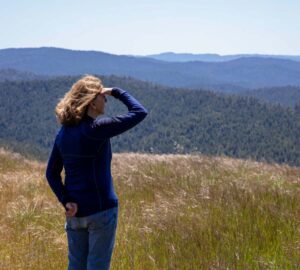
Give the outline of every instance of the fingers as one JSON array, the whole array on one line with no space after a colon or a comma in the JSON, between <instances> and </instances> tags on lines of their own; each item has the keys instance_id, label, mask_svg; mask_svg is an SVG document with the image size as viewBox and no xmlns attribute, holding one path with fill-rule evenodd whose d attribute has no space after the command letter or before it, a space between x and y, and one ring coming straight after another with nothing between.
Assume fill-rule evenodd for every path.
<instances>
[{"instance_id":1,"label":"fingers","mask_svg":"<svg viewBox=\"0 0 300 270\"><path fill-rule=\"evenodd\" d=\"M72 208L77 207L77 203L70 202L69 201L66 205L68 209Z\"/></svg>"},{"instance_id":2,"label":"fingers","mask_svg":"<svg viewBox=\"0 0 300 270\"><path fill-rule=\"evenodd\" d=\"M66 204L66 208L68 209L65 213L67 217L75 216L76 212L77 214L78 207L76 203L72 203L70 202Z\"/></svg>"},{"instance_id":3,"label":"fingers","mask_svg":"<svg viewBox=\"0 0 300 270\"><path fill-rule=\"evenodd\" d=\"M111 95L112 88L103 88L102 94L103 93L104 94Z\"/></svg>"},{"instance_id":4,"label":"fingers","mask_svg":"<svg viewBox=\"0 0 300 270\"><path fill-rule=\"evenodd\" d=\"M75 215L77 211L73 210L69 210L65 212L65 213L67 217L71 217L75 216Z\"/></svg>"}]
</instances>

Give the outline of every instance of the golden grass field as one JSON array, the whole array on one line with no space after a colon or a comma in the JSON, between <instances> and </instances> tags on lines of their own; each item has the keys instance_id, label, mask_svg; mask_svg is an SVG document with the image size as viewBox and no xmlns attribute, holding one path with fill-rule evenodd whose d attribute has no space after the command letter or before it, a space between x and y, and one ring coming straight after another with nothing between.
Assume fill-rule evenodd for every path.
<instances>
[{"instance_id":1,"label":"golden grass field","mask_svg":"<svg viewBox=\"0 0 300 270\"><path fill-rule=\"evenodd\" d=\"M111 266L111 270L137 270L168 269L172 270L201 269L300 269L300 168L230 158L189 155L162 155L127 153L118 154L114 153L112 164L112 172L116 192L119 198L119 216L116 240ZM52 192L45 178L45 163L25 159L19 155L0 149L0 270L62 270L67 268L67 241L64 229L65 217L64 210Z\"/></svg>"}]
</instances>

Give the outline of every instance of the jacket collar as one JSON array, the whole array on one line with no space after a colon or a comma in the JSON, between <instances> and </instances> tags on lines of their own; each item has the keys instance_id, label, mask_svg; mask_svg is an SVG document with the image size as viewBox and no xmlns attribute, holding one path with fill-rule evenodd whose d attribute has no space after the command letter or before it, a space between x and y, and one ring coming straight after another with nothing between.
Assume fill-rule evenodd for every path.
<instances>
[{"instance_id":1,"label":"jacket collar","mask_svg":"<svg viewBox=\"0 0 300 270\"><path fill-rule=\"evenodd\" d=\"M94 122L92 121L96 120L87 114L85 114L83 118L85 119L83 120Z\"/></svg>"}]
</instances>

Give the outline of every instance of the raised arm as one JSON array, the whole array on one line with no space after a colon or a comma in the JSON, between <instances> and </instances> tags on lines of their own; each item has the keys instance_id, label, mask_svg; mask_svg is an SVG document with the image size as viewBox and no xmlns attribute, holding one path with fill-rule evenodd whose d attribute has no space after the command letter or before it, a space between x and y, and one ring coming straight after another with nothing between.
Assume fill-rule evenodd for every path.
<instances>
[{"instance_id":1,"label":"raised arm","mask_svg":"<svg viewBox=\"0 0 300 270\"><path fill-rule=\"evenodd\" d=\"M122 114L112 117L105 117L96 119L93 124L93 135L99 138L109 138L120 134L130 129L135 126L139 123L147 116L148 112L139 101L138 101L131 95L126 91L115 86L112 90L111 95L115 98L120 100L123 104L127 106L128 110L127 114Z\"/></svg>"},{"instance_id":2,"label":"raised arm","mask_svg":"<svg viewBox=\"0 0 300 270\"><path fill-rule=\"evenodd\" d=\"M63 168L63 164L61 156L58 148L56 144L55 142L48 161L46 172L46 178L52 190L55 194L59 201L63 206L67 211L67 209L65 205L66 204L68 200L65 194L65 187L62 182L61 173Z\"/></svg>"}]
</instances>

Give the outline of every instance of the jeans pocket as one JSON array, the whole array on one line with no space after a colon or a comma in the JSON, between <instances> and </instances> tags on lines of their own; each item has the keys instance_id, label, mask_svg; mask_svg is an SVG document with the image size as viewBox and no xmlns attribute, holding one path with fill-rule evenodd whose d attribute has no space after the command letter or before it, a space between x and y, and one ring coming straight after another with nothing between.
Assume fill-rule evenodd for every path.
<instances>
[{"instance_id":1,"label":"jeans pocket","mask_svg":"<svg viewBox=\"0 0 300 270\"><path fill-rule=\"evenodd\" d=\"M79 229L79 223L76 217L67 217L66 219L65 226L65 230L74 230Z\"/></svg>"},{"instance_id":2,"label":"jeans pocket","mask_svg":"<svg viewBox=\"0 0 300 270\"><path fill-rule=\"evenodd\" d=\"M94 216L90 223L90 229L95 230L95 229L99 229L116 225L117 221L117 211L114 209L109 209L102 213L101 212L97 215Z\"/></svg>"}]
</instances>

